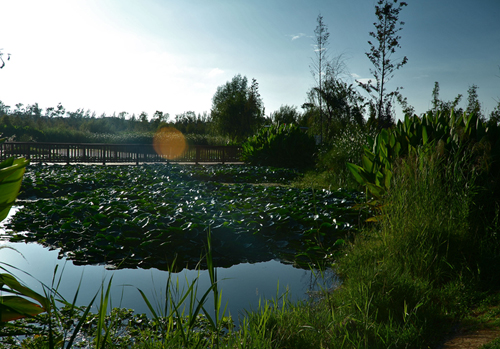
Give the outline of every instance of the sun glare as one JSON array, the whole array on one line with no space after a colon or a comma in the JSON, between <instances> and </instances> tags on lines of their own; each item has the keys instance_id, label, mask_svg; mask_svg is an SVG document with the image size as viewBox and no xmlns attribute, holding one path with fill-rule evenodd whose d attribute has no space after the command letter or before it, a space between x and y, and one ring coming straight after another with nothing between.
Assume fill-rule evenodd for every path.
<instances>
[{"instance_id":1,"label":"sun glare","mask_svg":"<svg viewBox=\"0 0 500 349\"><path fill-rule=\"evenodd\" d=\"M184 135L178 130L172 127L163 127L157 131L153 139L153 146L157 154L158 154L164 158L171 160L176 158L182 155L185 150L187 145Z\"/></svg>"}]
</instances>

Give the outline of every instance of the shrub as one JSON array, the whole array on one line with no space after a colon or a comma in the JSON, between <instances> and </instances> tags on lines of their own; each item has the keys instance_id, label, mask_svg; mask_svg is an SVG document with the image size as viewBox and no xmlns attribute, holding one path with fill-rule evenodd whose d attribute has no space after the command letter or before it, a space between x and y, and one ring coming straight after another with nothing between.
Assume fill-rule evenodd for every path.
<instances>
[{"instance_id":1,"label":"shrub","mask_svg":"<svg viewBox=\"0 0 500 349\"><path fill-rule=\"evenodd\" d=\"M361 186L356 181L349 170L346 166L347 163L353 163L357 165L361 165L361 157L364 147L368 146L368 138L375 136L375 131L368 128L355 125L349 125L336 135L332 141L326 146L324 151L319 152L317 164L317 168L328 180L331 188L357 189Z\"/></svg>"},{"instance_id":2,"label":"shrub","mask_svg":"<svg viewBox=\"0 0 500 349\"><path fill-rule=\"evenodd\" d=\"M275 125L263 128L256 134L248 139L243 145L242 157L244 161L254 165L258 165L293 168L305 168L313 166L315 162L316 148L315 140L304 132L296 125L291 124L289 125Z\"/></svg>"}]
</instances>

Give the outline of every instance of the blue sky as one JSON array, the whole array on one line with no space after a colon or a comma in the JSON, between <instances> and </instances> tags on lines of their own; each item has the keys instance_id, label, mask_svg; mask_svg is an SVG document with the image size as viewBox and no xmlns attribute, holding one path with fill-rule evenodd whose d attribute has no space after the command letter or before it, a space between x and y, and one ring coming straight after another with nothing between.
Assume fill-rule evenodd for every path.
<instances>
[{"instance_id":1,"label":"blue sky","mask_svg":"<svg viewBox=\"0 0 500 349\"><path fill-rule=\"evenodd\" d=\"M215 90L237 74L257 79L267 115L285 104L300 107L306 100L306 93L315 84L309 68L314 56L313 38L318 13L322 14L330 33L329 55L333 57L342 54L349 71L348 79L369 79L371 64L365 54L369 49L369 32L373 30L375 0L252 0L45 0L0 0L2 19L0 23L0 49L12 56L0 73L0 100L8 105L38 103L43 109L61 104L71 111L81 108L110 115L124 111L137 114L144 111L151 115L157 110L173 115L192 110L198 113L210 110ZM394 57L408 56L408 63L397 72L387 88L404 87L403 93L419 114L430 108L431 94L435 81L439 81L442 99L451 100L461 92L464 106L468 87L475 83L485 112L493 110L500 96L500 0L408 0L408 6L401 11L401 20L406 22L401 33L401 48Z\"/></svg>"}]
</instances>

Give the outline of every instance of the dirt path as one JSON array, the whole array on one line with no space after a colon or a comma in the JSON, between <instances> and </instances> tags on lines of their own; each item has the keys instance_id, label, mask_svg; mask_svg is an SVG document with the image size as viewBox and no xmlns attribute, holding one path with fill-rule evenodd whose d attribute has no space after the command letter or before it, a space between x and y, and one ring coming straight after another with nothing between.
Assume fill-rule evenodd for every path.
<instances>
[{"instance_id":1,"label":"dirt path","mask_svg":"<svg viewBox=\"0 0 500 349\"><path fill-rule=\"evenodd\" d=\"M441 349L474 349L479 348L484 345L491 342L495 339L500 337L500 329L480 329L482 330L464 331L465 332L460 331L453 337L445 342Z\"/></svg>"}]
</instances>

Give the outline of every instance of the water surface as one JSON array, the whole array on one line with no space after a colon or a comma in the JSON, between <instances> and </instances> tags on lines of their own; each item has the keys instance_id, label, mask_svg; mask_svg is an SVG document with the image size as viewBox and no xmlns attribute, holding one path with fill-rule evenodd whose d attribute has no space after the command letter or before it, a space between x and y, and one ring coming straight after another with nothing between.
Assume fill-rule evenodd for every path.
<instances>
[{"instance_id":1,"label":"water surface","mask_svg":"<svg viewBox=\"0 0 500 349\"><path fill-rule=\"evenodd\" d=\"M4 241L0 244L16 249L4 248L0 250L0 259L4 268L10 271L29 287L40 293L44 292L42 283L49 286L55 281L61 280L59 291L61 295L71 302L80 284L80 290L77 305L87 305L104 282L105 286L113 276L111 291L111 306L133 309L137 313L151 314L136 288L140 288L154 304L163 304L168 273L154 268L148 269L130 269L108 270L102 265L74 265L72 260L58 259L58 250L50 250L34 243L12 243ZM246 310L257 309L260 299L270 299L284 294L288 288L290 300L295 301L309 298L308 291L316 287L318 281L313 272L272 260L260 263L243 263L227 268L217 268L219 288L222 292L223 304L228 304L228 310L235 319ZM210 286L208 271L184 270L178 273L173 273L172 280L179 280L181 288L199 277L198 290L200 297ZM53 277L57 266L56 278Z\"/></svg>"}]
</instances>

